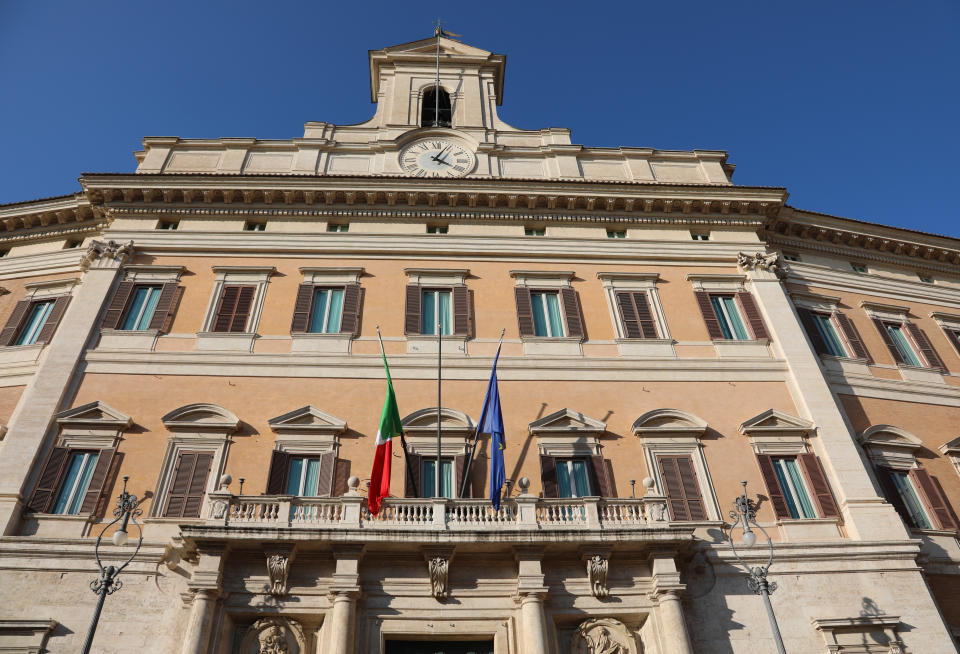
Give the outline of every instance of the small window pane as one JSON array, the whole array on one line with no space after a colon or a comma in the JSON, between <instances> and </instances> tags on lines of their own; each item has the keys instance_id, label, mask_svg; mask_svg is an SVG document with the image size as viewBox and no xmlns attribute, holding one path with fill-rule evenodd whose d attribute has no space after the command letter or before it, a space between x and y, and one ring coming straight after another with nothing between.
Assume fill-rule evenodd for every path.
<instances>
[{"instance_id":1,"label":"small window pane","mask_svg":"<svg viewBox=\"0 0 960 654\"><path fill-rule=\"evenodd\" d=\"M291 495L300 495L303 474L304 458L293 458L290 459L287 483L286 494Z\"/></svg>"},{"instance_id":2,"label":"small window pane","mask_svg":"<svg viewBox=\"0 0 960 654\"><path fill-rule=\"evenodd\" d=\"M725 314L721 296L710 296L710 300L716 317L719 323L722 334L725 339L731 339L733 338L731 330Z\"/></svg>"},{"instance_id":3,"label":"small window pane","mask_svg":"<svg viewBox=\"0 0 960 654\"><path fill-rule=\"evenodd\" d=\"M160 287L146 286L138 286L135 290L121 329L126 330L142 331L147 329L151 321L159 299L161 291Z\"/></svg>"},{"instance_id":4,"label":"small window pane","mask_svg":"<svg viewBox=\"0 0 960 654\"><path fill-rule=\"evenodd\" d=\"M803 517L808 518L813 518L817 516L814 510L804 483L800 469L795 458L785 458L783 462L789 477L792 492Z\"/></svg>"},{"instance_id":5,"label":"small window pane","mask_svg":"<svg viewBox=\"0 0 960 654\"><path fill-rule=\"evenodd\" d=\"M306 459L306 470L305 479L301 495L308 497L316 496L318 493L318 486L320 463L320 459L316 458Z\"/></svg>"},{"instance_id":6,"label":"small window pane","mask_svg":"<svg viewBox=\"0 0 960 654\"><path fill-rule=\"evenodd\" d=\"M622 239L626 237L626 230L606 230L607 238L618 238Z\"/></svg>"},{"instance_id":7,"label":"small window pane","mask_svg":"<svg viewBox=\"0 0 960 654\"><path fill-rule=\"evenodd\" d=\"M66 473L62 482L57 499L52 512L56 514L69 514L74 515L79 513L85 495L99 455L93 452L74 452L71 456Z\"/></svg>"},{"instance_id":8,"label":"small window pane","mask_svg":"<svg viewBox=\"0 0 960 654\"><path fill-rule=\"evenodd\" d=\"M723 296L723 301L730 324L737 340L748 340L749 337L740 317L739 311L736 304L734 297L730 296Z\"/></svg>"},{"instance_id":9,"label":"small window pane","mask_svg":"<svg viewBox=\"0 0 960 654\"><path fill-rule=\"evenodd\" d=\"M309 333L338 333L340 329L343 301L343 289L316 289L309 326Z\"/></svg>"},{"instance_id":10,"label":"small window pane","mask_svg":"<svg viewBox=\"0 0 960 654\"><path fill-rule=\"evenodd\" d=\"M544 295L548 311L550 332L550 336L555 337L560 337L564 336L562 317L561 317L558 294L554 293Z\"/></svg>"},{"instance_id":11,"label":"small window pane","mask_svg":"<svg viewBox=\"0 0 960 654\"><path fill-rule=\"evenodd\" d=\"M924 529L931 529L932 526L909 478L908 474L904 472L890 470L890 475L905 507L913 527Z\"/></svg>"},{"instance_id":12,"label":"small window pane","mask_svg":"<svg viewBox=\"0 0 960 654\"><path fill-rule=\"evenodd\" d=\"M847 356L845 349L834 327L831 317L827 315L814 313L813 317L815 325L829 353L834 356L843 357Z\"/></svg>"},{"instance_id":13,"label":"small window pane","mask_svg":"<svg viewBox=\"0 0 960 654\"><path fill-rule=\"evenodd\" d=\"M534 330L535 335L543 337L548 336L546 309L542 293L531 293L532 309L533 314Z\"/></svg>"},{"instance_id":14,"label":"small window pane","mask_svg":"<svg viewBox=\"0 0 960 654\"><path fill-rule=\"evenodd\" d=\"M36 343L38 337L52 309L54 301L39 302L35 303L31 309L28 318L23 327L14 345L30 345Z\"/></svg>"},{"instance_id":15,"label":"small window pane","mask_svg":"<svg viewBox=\"0 0 960 654\"><path fill-rule=\"evenodd\" d=\"M348 232L349 226L348 224L328 224L327 229L328 232L339 232L343 233Z\"/></svg>"},{"instance_id":16,"label":"small window pane","mask_svg":"<svg viewBox=\"0 0 960 654\"><path fill-rule=\"evenodd\" d=\"M558 496L561 498L569 498L573 497L570 478L570 470L569 466L570 462L566 460L556 460L556 472L558 488Z\"/></svg>"},{"instance_id":17,"label":"small window pane","mask_svg":"<svg viewBox=\"0 0 960 654\"><path fill-rule=\"evenodd\" d=\"M577 497L586 497L590 495L590 492L586 462L580 459L571 461L573 473L573 479Z\"/></svg>"},{"instance_id":18,"label":"small window pane","mask_svg":"<svg viewBox=\"0 0 960 654\"><path fill-rule=\"evenodd\" d=\"M437 331L436 326L440 322L443 335L452 335L452 293L448 290L423 290L421 304L421 334L428 335L436 335Z\"/></svg>"},{"instance_id":19,"label":"small window pane","mask_svg":"<svg viewBox=\"0 0 960 654\"><path fill-rule=\"evenodd\" d=\"M436 461L435 457L431 459L424 459L422 463L421 487L421 497L426 498L434 497L436 481L435 477ZM440 491L442 497L453 498L453 461L450 459L441 459L441 468Z\"/></svg>"},{"instance_id":20,"label":"small window pane","mask_svg":"<svg viewBox=\"0 0 960 654\"><path fill-rule=\"evenodd\" d=\"M913 366L921 366L922 364L909 343L900 324L884 323L885 329L906 363Z\"/></svg>"},{"instance_id":21,"label":"small window pane","mask_svg":"<svg viewBox=\"0 0 960 654\"><path fill-rule=\"evenodd\" d=\"M541 227L542 228L525 227L525 236L545 236L545 228Z\"/></svg>"}]
</instances>

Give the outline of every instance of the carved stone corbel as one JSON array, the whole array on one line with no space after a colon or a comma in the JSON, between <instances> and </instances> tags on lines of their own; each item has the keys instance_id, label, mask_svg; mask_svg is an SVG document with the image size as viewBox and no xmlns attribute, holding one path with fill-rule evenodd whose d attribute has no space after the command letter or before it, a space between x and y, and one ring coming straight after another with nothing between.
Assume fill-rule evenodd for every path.
<instances>
[{"instance_id":1,"label":"carved stone corbel","mask_svg":"<svg viewBox=\"0 0 960 654\"><path fill-rule=\"evenodd\" d=\"M434 597L441 602L449 597L449 570L450 564L453 558L454 550L451 546L451 548L436 548L426 549L422 552L424 557L431 585L431 590Z\"/></svg>"},{"instance_id":2,"label":"carved stone corbel","mask_svg":"<svg viewBox=\"0 0 960 654\"><path fill-rule=\"evenodd\" d=\"M595 598L602 599L609 598L608 575L611 550L607 548L584 548L580 550L581 560L584 561L591 593Z\"/></svg>"},{"instance_id":3,"label":"carved stone corbel","mask_svg":"<svg viewBox=\"0 0 960 654\"><path fill-rule=\"evenodd\" d=\"M270 581L268 590L269 594L275 597L280 597L286 594L288 589L288 576L296 551L294 547L282 547L278 546L264 549L267 570Z\"/></svg>"}]
</instances>

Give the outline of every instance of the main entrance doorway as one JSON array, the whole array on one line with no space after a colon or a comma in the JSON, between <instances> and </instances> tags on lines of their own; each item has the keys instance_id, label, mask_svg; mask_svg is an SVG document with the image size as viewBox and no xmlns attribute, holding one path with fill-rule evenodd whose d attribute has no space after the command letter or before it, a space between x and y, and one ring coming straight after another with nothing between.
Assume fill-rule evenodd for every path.
<instances>
[{"instance_id":1,"label":"main entrance doorway","mask_svg":"<svg viewBox=\"0 0 960 654\"><path fill-rule=\"evenodd\" d=\"M387 641L385 654L493 654L493 641Z\"/></svg>"}]
</instances>

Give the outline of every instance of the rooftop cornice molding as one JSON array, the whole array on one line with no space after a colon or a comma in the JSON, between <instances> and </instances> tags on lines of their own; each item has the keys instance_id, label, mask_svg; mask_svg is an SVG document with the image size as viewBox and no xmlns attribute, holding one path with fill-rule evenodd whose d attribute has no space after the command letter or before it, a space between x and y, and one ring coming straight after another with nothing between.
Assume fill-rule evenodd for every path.
<instances>
[{"instance_id":1,"label":"rooftop cornice molding","mask_svg":"<svg viewBox=\"0 0 960 654\"><path fill-rule=\"evenodd\" d=\"M0 225L7 233L19 230L29 230L31 239L38 233L50 231L52 235L58 235L57 230L75 223L89 223L93 228L96 223L105 219L103 207L94 207L83 192L70 196L56 197L4 205L0 205Z\"/></svg>"},{"instance_id":2,"label":"rooftop cornice molding","mask_svg":"<svg viewBox=\"0 0 960 654\"><path fill-rule=\"evenodd\" d=\"M839 290L914 303L937 305L946 308L960 308L960 289L941 285L926 284L919 281L912 281L873 274L856 273L820 265L801 262L789 262L787 282L811 285L827 289ZM956 266L925 266L929 269L956 275Z\"/></svg>"},{"instance_id":3,"label":"rooftop cornice molding","mask_svg":"<svg viewBox=\"0 0 960 654\"><path fill-rule=\"evenodd\" d=\"M799 219L788 210L769 218L765 226L765 238L769 243L801 250L813 250L852 258L880 261L904 265L905 260L910 262L906 265L945 264L955 266L960 263L960 239L931 235L879 225L873 225L845 219L815 216Z\"/></svg>"}]
</instances>

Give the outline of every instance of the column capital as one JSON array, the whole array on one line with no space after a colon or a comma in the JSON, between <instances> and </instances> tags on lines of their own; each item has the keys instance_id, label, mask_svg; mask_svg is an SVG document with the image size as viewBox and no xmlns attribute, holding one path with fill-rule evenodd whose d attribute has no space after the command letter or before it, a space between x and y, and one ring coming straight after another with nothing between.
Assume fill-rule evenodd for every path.
<instances>
[{"instance_id":1,"label":"column capital","mask_svg":"<svg viewBox=\"0 0 960 654\"><path fill-rule=\"evenodd\" d=\"M114 270L124 264L134 254L134 244L132 240L125 243L119 243L112 240L104 241L93 240L89 245L80 262L81 269L85 271L92 269L107 269Z\"/></svg>"}]
</instances>

